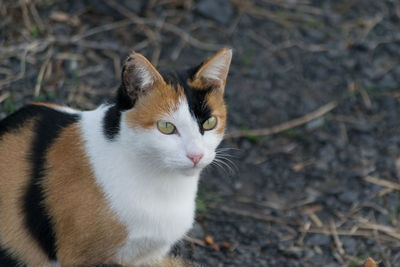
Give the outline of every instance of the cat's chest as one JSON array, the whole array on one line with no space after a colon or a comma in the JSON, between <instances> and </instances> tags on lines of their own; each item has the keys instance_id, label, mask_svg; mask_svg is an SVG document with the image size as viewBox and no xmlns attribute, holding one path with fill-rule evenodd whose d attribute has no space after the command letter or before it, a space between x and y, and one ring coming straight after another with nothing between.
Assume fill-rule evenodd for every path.
<instances>
[{"instance_id":1,"label":"cat's chest","mask_svg":"<svg viewBox=\"0 0 400 267\"><path fill-rule=\"evenodd\" d=\"M136 196L133 194L121 201L118 208L115 208L118 218L125 224L129 233L129 238L146 238L165 239L166 241L173 240L180 237L191 226L193 219L195 206L194 205L194 196L189 196L177 198L176 196L168 196L164 198L163 197L155 196L151 193L146 194L145 190L142 192L136 192Z\"/></svg>"},{"instance_id":2,"label":"cat's chest","mask_svg":"<svg viewBox=\"0 0 400 267\"><path fill-rule=\"evenodd\" d=\"M119 249L118 253L122 262L139 262L142 260L145 262L153 258L156 259L164 256L175 242L182 238L192 225L193 221L195 207L194 203L195 192L190 193L176 191L166 195L159 195L153 190L136 189L126 193L124 198L120 193L119 198L111 199L111 203L118 218L125 226L127 230L127 237L123 247ZM194 190L189 188L182 188L179 190Z\"/></svg>"},{"instance_id":3,"label":"cat's chest","mask_svg":"<svg viewBox=\"0 0 400 267\"><path fill-rule=\"evenodd\" d=\"M122 262L140 261L141 258L146 261L152 258L158 258L164 256L175 242L182 238L192 225L194 216L195 206L195 199L197 188L198 177L154 177L149 174L146 174L136 169L136 171L121 173L114 173L108 172L107 179L101 179L107 171L105 169L100 177L98 177L109 203L111 209L119 221L125 226L127 234L124 244L118 251L118 256Z\"/></svg>"}]
</instances>

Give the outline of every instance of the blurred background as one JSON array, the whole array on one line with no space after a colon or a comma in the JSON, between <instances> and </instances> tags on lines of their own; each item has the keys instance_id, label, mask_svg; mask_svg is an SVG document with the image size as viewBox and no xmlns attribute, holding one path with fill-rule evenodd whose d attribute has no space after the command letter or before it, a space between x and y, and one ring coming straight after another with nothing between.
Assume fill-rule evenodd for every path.
<instances>
[{"instance_id":1,"label":"blurred background","mask_svg":"<svg viewBox=\"0 0 400 267\"><path fill-rule=\"evenodd\" d=\"M233 47L234 54L226 90L226 100L229 111L227 135L222 145L225 158L220 167L209 167L203 173L197 203L197 222L187 238L175 247L173 253L207 266L361 266L367 255L384 262L386 266L400 266L400 104L400 2L396 0L187 0L151 0L147 1L111 0L0 0L0 119L31 101L47 101L84 109L92 109L112 96L119 84L121 64L132 50L142 53L157 67L167 69L180 69L198 64L223 47Z\"/></svg>"}]
</instances>

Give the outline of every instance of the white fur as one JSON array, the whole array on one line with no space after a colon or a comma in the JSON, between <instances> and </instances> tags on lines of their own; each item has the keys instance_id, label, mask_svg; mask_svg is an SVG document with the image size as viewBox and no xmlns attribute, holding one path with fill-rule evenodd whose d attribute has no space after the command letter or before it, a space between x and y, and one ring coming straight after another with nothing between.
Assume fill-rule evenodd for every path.
<instances>
[{"instance_id":1,"label":"white fur","mask_svg":"<svg viewBox=\"0 0 400 267\"><path fill-rule=\"evenodd\" d=\"M55 109L62 112L72 114L80 114L81 112L82 111L78 110L65 106L58 106L53 108Z\"/></svg>"},{"instance_id":2,"label":"white fur","mask_svg":"<svg viewBox=\"0 0 400 267\"><path fill-rule=\"evenodd\" d=\"M215 149L223 137L214 131L206 131L204 135L200 134L197 123L191 115L186 100L182 100L177 111L161 119L171 122L177 127L179 134L166 135L161 133L157 128L146 130L139 128L134 129L126 123L126 113L122 114L120 134L112 141L107 140L103 133L102 122L107 106L102 106L93 111L83 112L81 126L87 154L90 160L97 182L102 188L109 202L110 207L128 230L128 236L125 245L117 251L117 256L121 264L131 264L135 265L151 263L163 257L174 243L180 239L190 228L193 222L198 179L201 169L211 162L215 156ZM196 167L186 155L190 153L205 153L203 157Z\"/></svg>"},{"instance_id":3,"label":"white fur","mask_svg":"<svg viewBox=\"0 0 400 267\"><path fill-rule=\"evenodd\" d=\"M80 113L81 111L73 109L74 108L67 107L63 107L58 110L63 111L67 113L74 114Z\"/></svg>"}]
</instances>

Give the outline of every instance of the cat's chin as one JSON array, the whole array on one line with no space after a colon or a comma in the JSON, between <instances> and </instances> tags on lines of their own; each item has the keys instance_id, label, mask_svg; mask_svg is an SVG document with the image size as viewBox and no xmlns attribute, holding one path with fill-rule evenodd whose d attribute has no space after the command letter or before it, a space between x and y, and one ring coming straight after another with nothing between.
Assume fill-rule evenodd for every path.
<instances>
[{"instance_id":1,"label":"cat's chin","mask_svg":"<svg viewBox=\"0 0 400 267\"><path fill-rule=\"evenodd\" d=\"M180 171L182 174L182 175L190 177L197 176L198 176L203 168L199 167L191 167L189 168L185 168L180 170Z\"/></svg>"}]
</instances>

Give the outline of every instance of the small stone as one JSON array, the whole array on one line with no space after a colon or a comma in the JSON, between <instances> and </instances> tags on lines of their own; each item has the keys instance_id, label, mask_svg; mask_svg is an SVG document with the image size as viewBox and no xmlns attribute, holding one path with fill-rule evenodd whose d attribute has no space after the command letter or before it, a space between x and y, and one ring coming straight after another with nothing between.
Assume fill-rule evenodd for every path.
<instances>
[{"instance_id":1,"label":"small stone","mask_svg":"<svg viewBox=\"0 0 400 267\"><path fill-rule=\"evenodd\" d=\"M318 246L327 246L330 244L331 240L331 239L329 236L321 234L312 234L314 235L310 235L306 242L307 245Z\"/></svg>"},{"instance_id":2,"label":"small stone","mask_svg":"<svg viewBox=\"0 0 400 267\"><path fill-rule=\"evenodd\" d=\"M312 131L317 129L324 125L325 120L323 120L325 119L321 117L316 119L315 119L311 121L306 124L306 128L308 131Z\"/></svg>"},{"instance_id":3,"label":"small stone","mask_svg":"<svg viewBox=\"0 0 400 267\"><path fill-rule=\"evenodd\" d=\"M350 204L354 203L358 198L359 197L359 193L355 191L347 191L342 193L338 196L339 200L345 203Z\"/></svg>"},{"instance_id":4,"label":"small stone","mask_svg":"<svg viewBox=\"0 0 400 267\"><path fill-rule=\"evenodd\" d=\"M222 242L220 246L222 249L229 250L230 248L230 244L227 242Z\"/></svg>"},{"instance_id":5,"label":"small stone","mask_svg":"<svg viewBox=\"0 0 400 267\"><path fill-rule=\"evenodd\" d=\"M233 14L233 9L231 4L229 0L201 0L199 1L198 1L196 6L197 10L197 12L203 16L214 20L222 24L228 24Z\"/></svg>"},{"instance_id":6,"label":"small stone","mask_svg":"<svg viewBox=\"0 0 400 267\"><path fill-rule=\"evenodd\" d=\"M234 184L234 188L237 190L241 189L243 185L242 184L242 183L238 181L239 182L235 182Z\"/></svg>"},{"instance_id":7,"label":"small stone","mask_svg":"<svg viewBox=\"0 0 400 267\"><path fill-rule=\"evenodd\" d=\"M347 254L351 254L352 255L356 253L358 248L357 247L357 243L353 238L343 237L341 240L343 244L345 250Z\"/></svg>"}]
</instances>

